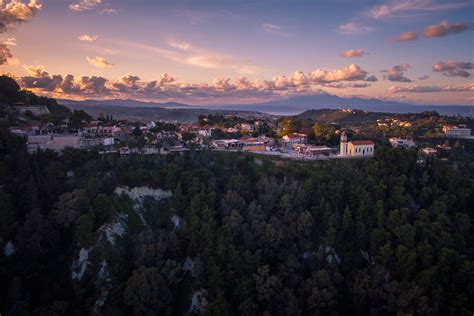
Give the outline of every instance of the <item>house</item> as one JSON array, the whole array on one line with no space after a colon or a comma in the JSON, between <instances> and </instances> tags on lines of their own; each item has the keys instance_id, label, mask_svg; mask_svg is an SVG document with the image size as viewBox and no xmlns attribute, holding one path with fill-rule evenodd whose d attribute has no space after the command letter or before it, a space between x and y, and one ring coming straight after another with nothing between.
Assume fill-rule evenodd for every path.
<instances>
[{"instance_id":1,"label":"house","mask_svg":"<svg viewBox=\"0 0 474 316\"><path fill-rule=\"evenodd\" d=\"M249 151L266 151L266 145L264 141L260 139L248 136L246 136L239 139L242 144L242 150Z\"/></svg>"},{"instance_id":2,"label":"house","mask_svg":"<svg viewBox=\"0 0 474 316\"><path fill-rule=\"evenodd\" d=\"M108 138L104 138L103 141L103 145L105 146L109 146L114 145L115 141L116 140L112 137Z\"/></svg>"},{"instance_id":3,"label":"house","mask_svg":"<svg viewBox=\"0 0 474 316\"><path fill-rule=\"evenodd\" d=\"M347 135L345 131L341 132L340 151L340 156L347 157L347 156L358 157L372 157L374 154L374 142L370 140L355 140L347 142Z\"/></svg>"},{"instance_id":4,"label":"house","mask_svg":"<svg viewBox=\"0 0 474 316\"><path fill-rule=\"evenodd\" d=\"M32 136L28 137L27 146L28 152L32 153L40 149L43 150L49 149L58 152L68 147L75 148L81 148L88 147L81 141L83 140L80 136L74 135L44 135Z\"/></svg>"},{"instance_id":5,"label":"house","mask_svg":"<svg viewBox=\"0 0 474 316\"><path fill-rule=\"evenodd\" d=\"M433 148L429 147L426 147L421 149L422 153L428 156L433 156L437 154L437 150Z\"/></svg>"},{"instance_id":6,"label":"house","mask_svg":"<svg viewBox=\"0 0 474 316\"><path fill-rule=\"evenodd\" d=\"M113 127L100 126L94 123L88 123L81 129L80 134L82 136L90 138L101 137L112 137L113 135Z\"/></svg>"},{"instance_id":7,"label":"house","mask_svg":"<svg viewBox=\"0 0 474 316\"><path fill-rule=\"evenodd\" d=\"M471 129L466 127L466 125L455 126L451 126L447 125L443 127L443 131L447 137L458 137L456 138L470 137L471 135Z\"/></svg>"},{"instance_id":8,"label":"house","mask_svg":"<svg viewBox=\"0 0 474 316\"><path fill-rule=\"evenodd\" d=\"M241 130L252 131L256 128L255 127L253 124L247 123L243 123L240 125L241 129Z\"/></svg>"},{"instance_id":9,"label":"house","mask_svg":"<svg viewBox=\"0 0 474 316\"><path fill-rule=\"evenodd\" d=\"M240 149L243 147L243 143L239 140L235 139L225 139L221 140L214 140L212 143L212 147L219 149Z\"/></svg>"},{"instance_id":10,"label":"house","mask_svg":"<svg viewBox=\"0 0 474 316\"><path fill-rule=\"evenodd\" d=\"M158 154L160 153L160 149L158 147L150 145L145 145L141 150L141 154L144 155L151 155Z\"/></svg>"},{"instance_id":11,"label":"house","mask_svg":"<svg viewBox=\"0 0 474 316\"><path fill-rule=\"evenodd\" d=\"M236 128L232 127L228 128L224 131L227 133L237 133L240 131Z\"/></svg>"},{"instance_id":12,"label":"house","mask_svg":"<svg viewBox=\"0 0 474 316\"><path fill-rule=\"evenodd\" d=\"M48 134L46 130L41 129L39 125L22 125L24 126L14 127L10 128L10 132L18 136L25 136L44 135Z\"/></svg>"},{"instance_id":13,"label":"house","mask_svg":"<svg viewBox=\"0 0 474 316\"><path fill-rule=\"evenodd\" d=\"M393 148L399 148L397 147L407 148L411 148L415 146L415 145L414 141L410 139L406 139L395 137L391 137L389 140Z\"/></svg>"},{"instance_id":14,"label":"house","mask_svg":"<svg viewBox=\"0 0 474 316\"><path fill-rule=\"evenodd\" d=\"M174 132L166 131L163 131L156 133L156 138L159 139L163 139L176 138L177 136L178 135ZM182 137L177 137L180 138ZM181 135L180 133L179 135Z\"/></svg>"},{"instance_id":15,"label":"house","mask_svg":"<svg viewBox=\"0 0 474 316\"><path fill-rule=\"evenodd\" d=\"M205 127L198 129L198 135L204 137L211 137L212 135L213 128Z\"/></svg>"},{"instance_id":16,"label":"house","mask_svg":"<svg viewBox=\"0 0 474 316\"><path fill-rule=\"evenodd\" d=\"M288 147L290 147L294 144L306 144L307 142L307 135L299 133L294 133L283 136L282 139L283 143Z\"/></svg>"},{"instance_id":17,"label":"house","mask_svg":"<svg viewBox=\"0 0 474 316\"><path fill-rule=\"evenodd\" d=\"M118 139L122 141L127 139L130 136L131 130L129 127L115 126L112 129L112 136L116 139Z\"/></svg>"},{"instance_id":18,"label":"house","mask_svg":"<svg viewBox=\"0 0 474 316\"><path fill-rule=\"evenodd\" d=\"M36 116L40 116L43 114L44 114L50 113L46 105L35 105L31 106L21 105L17 103L14 107L16 110L22 114L23 114L26 112L30 112L34 115Z\"/></svg>"},{"instance_id":19,"label":"house","mask_svg":"<svg viewBox=\"0 0 474 316\"><path fill-rule=\"evenodd\" d=\"M301 144L293 144L293 150L296 152L309 157L328 156L332 154L334 150L332 148L325 146L317 146Z\"/></svg>"}]
</instances>

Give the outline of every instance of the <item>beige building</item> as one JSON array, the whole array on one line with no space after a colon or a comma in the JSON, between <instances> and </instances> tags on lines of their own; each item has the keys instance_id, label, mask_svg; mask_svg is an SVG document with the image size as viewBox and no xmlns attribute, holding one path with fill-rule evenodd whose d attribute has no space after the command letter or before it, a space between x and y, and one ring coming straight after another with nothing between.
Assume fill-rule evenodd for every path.
<instances>
[{"instance_id":1,"label":"beige building","mask_svg":"<svg viewBox=\"0 0 474 316\"><path fill-rule=\"evenodd\" d=\"M374 144L372 141L368 140L357 140L353 141L348 142L348 155L351 156L373 156L374 154Z\"/></svg>"}]
</instances>

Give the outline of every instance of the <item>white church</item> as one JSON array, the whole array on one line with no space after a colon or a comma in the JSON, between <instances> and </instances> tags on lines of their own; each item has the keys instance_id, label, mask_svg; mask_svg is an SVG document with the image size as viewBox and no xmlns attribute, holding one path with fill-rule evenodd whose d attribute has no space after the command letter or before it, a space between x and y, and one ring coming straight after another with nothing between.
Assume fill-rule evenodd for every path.
<instances>
[{"instance_id":1,"label":"white church","mask_svg":"<svg viewBox=\"0 0 474 316\"><path fill-rule=\"evenodd\" d=\"M345 131L341 132L340 145L340 156L345 157L372 157L374 154L374 142L370 140L359 140L347 141L347 135Z\"/></svg>"}]
</instances>

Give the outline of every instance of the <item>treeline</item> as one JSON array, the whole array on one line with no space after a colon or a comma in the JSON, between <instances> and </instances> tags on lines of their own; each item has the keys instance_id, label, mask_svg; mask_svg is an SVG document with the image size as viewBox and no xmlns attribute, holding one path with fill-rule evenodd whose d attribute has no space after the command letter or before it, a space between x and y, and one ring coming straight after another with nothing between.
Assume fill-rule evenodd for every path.
<instances>
[{"instance_id":1,"label":"treeline","mask_svg":"<svg viewBox=\"0 0 474 316\"><path fill-rule=\"evenodd\" d=\"M2 130L0 150L0 241L3 248L11 240L15 252L0 256L0 313L7 315L70 315L91 314L136 315L189 314L192 295L199 291L207 302L203 312L208 315L265 315L368 314L471 315L474 309L473 215L474 195L474 171L472 151L452 151L449 162L431 159L419 164L416 152L379 147L374 159L308 162L276 161L239 153L190 152L182 156L133 156L126 160L112 155L102 156L92 151L66 150L61 156L45 151L29 157L19 140ZM101 226L126 217L126 233L112 246L103 241L90 256L84 278L79 281L71 279L71 267L81 248L99 245ZM145 226L137 214L130 199L113 193L117 185L148 186L172 191L172 197L158 202L148 199L143 202ZM106 265L111 286L106 287L95 272ZM173 214L182 220L177 229L171 221ZM193 262L192 269L182 269L188 258ZM106 298L100 303L104 287L108 289Z\"/></svg>"}]
</instances>

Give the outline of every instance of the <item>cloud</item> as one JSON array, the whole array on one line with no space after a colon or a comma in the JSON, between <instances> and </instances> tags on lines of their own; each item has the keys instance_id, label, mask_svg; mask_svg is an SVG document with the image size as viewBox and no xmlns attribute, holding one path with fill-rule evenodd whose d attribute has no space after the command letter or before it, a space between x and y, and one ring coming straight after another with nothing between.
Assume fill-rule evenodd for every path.
<instances>
[{"instance_id":1,"label":"cloud","mask_svg":"<svg viewBox=\"0 0 474 316\"><path fill-rule=\"evenodd\" d=\"M0 65L5 65L9 62L7 61L13 57L10 50L6 44L2 43L0 43Z\"/></svg>"},{"instance_id":2,"label":"cloud","mask_svg":"<svg viewBox=\"0 0 474 316\"><path fill-rule=\"evenodd\" d=\"M355 81L359 80L366 81L377 81L377 78L374 76L368 76L367 70L366 72L359 66L355 64L352 64L347 67L330 71L326 71L321 69L317 69L310 73L310 80L314 83L326 83L342 81Z\"/></svg>"},{"instance_id":3,"label":"cloud","mask_svg":"<svg viewBox=\"0 0 474 316\"><path fill-rule=\"evenodd\" d=\"M10 37L12 38L0 39L0 43L4 44L8 46L15 46L17 45L16 40L16 38Z\"/></svg>"},{"instance_id":4,"label":"cloud","mask_svg":"<svg viewBox=\"0 0 474 316\"><path fill-rule=\"evenodd\" d=\"M176 80L173 76L167 73L164 73L161 75L160 84L167 84L175 82Z\"/></svg>"},{"instance_id":5,"label":"cloud","mask_svg":"<svg viewBox=\"0 0 474 316\"><path fill-rule=\"evenodd\" d=\"M451 24L446 20L442 20L439 24L431 25L425 28L424 29L422 33L423 36L428 38L437 37L441 37L446 36L452 34L460 33L465 31L468 30L469 26L468 24L463 22Z\"/></svg>"},{"instance_id":6,"label":"cloud","mask_svg":"<svg viewBox=\"0 0 474 316\"><path fill-rule=\"evenodd\" d=\"M349 23L342 24L339 26L339 30L341 34L350 35L355 35L369 33L375 31L375 28L368 26L355 22L347 22Z\"/></svg>"},{"instance_id":7,"label":"cloud","mask_svg":"<svg viewBox=\"0 0 474 316\"><path fill-rule=\"evenodd\" d=\"M392 0L375 6L368 11L367 15L372 18L378 20L384 20L396 18L401 18L414 17L423 14L434 13L466 7L472 5L468 2L456 2L452 1L447 3L443 3L432 0Z\"/></svg>"},{"instance_id":8,"label":"cloud","mask_svg":"<svg viewBox=\"0 0 474 316\"><path fill-rule=\"evenodd\" d=\"M347 58L360 57L364 55L365 54L364 50L360 49L353 49L351 50L347 50L342 52L341 55L342 56Z\"/></svg>"},{"instance_id":9,"label":"cloud","mask_svg":"<svg viewBox=\"0 0 474 316\"><path fill-rule=\"evenodd\" d=\"M424 75L417 78L420 80L426 80L430 79L430 76L428 75Z\"/></svg>"},{"instance_id":10,"label":"cloud","mask_svg":"<svg viewBox=\"0 0 474 316\"><path fill-rule=\"evenodd\" d=\"M449 60L445 62L440 62L433 65L433 71L438 72L442 72L445 76L452 77L457 77L455 76L467 78L472 75L466 70L470 70L474 69L474 63L468 62L456 61Z\"/></svg>"},{"instance_id":11,"label":"cloud","mask_svg":"<svg viewBox=\"0 0 474 316\"><path fill-rule=\"evenodd\" d=\"M28 74L28 75L36 77L42 77L47 76L49 75L44 66L42 65L35 65L37 66L29 65L23 65L23 67Z\"/></svg>"},{"instance_id":12,"label":"cloud","mask_svg":"<svg viewBox=\"0 0 474 316\"><path fill-rule=\"evenodd\" d=\"M457 92L470 91L474 91L474 83L469 84L457 86L449 85L431 85L427 86L419 85L395 86L391 86L388 90L389 93L399 93L403 92L412 93L422 93L445 92Z\"/></svg>"},{"instance_id":13,"label":"cloud","mask_svg":"<svg viewBox=\"0 0 474 316\"><path fill-rule=\"evenodd\" d=\"M191 65L199 66L205 68L232 68L237 66L234 60L225 56L211 55L194 55L187 58L187 63Z\"/></svg>"},{"instance_id":14,"label":"cloud","mask_svg":"<svg viewBox=\"0 0 474 316\"><path fill-rule=\"evenodd\" d=\"M196 47L189 43L177 41L175 42L168 42L168 45L178 49L169 49L131 41L121 40L116 40L115 44L124 46L128 49L146 51L152 54L178 63L190 65L203 68L214 69L231 69L237 73L242 74L258 74L261 69L256 66L249 60L231 56L217 52L207 50Z\"/></svg>"},{"instance_id":15,"label":"cloud","mask_svg":"<svg viewBox=\"0 0 474 316\"><path fill-rule=\"evenodd\" d=\"M102 57L96 56L97 57L89 58L91 57L86 57L86 58L89 63L90 64L98 68L105 68L114 66L115 65L111 63Z\"/></svg>"},{"instance_id":16,"label":"cloud","mask_svg":"<svg viewBox=\"0 0 474 316\"><path fill-rule=\"evenodd\" d=\"M421 36L428 38L443 37L452 34L460 33L469 29L469 24L462 22L451 24L445 19L438 24L432 25L426 27L420 32L416 31L404 32L400 33L396 39L388 38L388 42L390 43L394 41L399 42L404 42L417 40Z\"/></svg>"},{"instance_id":17,"label":"cloud","mask_svg":"<svg viewBox=\"0 0 474 316\"><path fill-rule=\"evenodd\" d=\"M24 4L21 0L10 0L5 3L5 5L3 1L0 1L0 33L8 31L15 27L17 25L31 20L42 7L42 5L36 0L30 0Z\"/></svg>"},{"instance_id":18,"label":"cloud","mask_svg":"<svg viewBox=\"0 0 474 316\"><path fill-rule=\"evenodd\" d=\"M112 8L106 8L102 10L98 13L103 14L113 14L117 13L117 10Z\"/></svg>"},{"instance_id":19,"label":"cloud","mask_svg":"<svg viewBox=\"0 0 474 316\"><path fill-rule=\"evenodd\" d=\"M183 51L187 51L191 49L191 44L187 42L176 42L172 41L167 44L172 47Z\"/></svg>"},{"instance_id":20,"label":"cloud","mask_svg":"<svg viewBox=\"0 0 474 316\"><path fill-rule=\"evenodd\" d=\"M331 88L343 89L348 88L364 88L372 86L370 85L372 84L365 82L361 82L363 83L331 83L323 84L324 87Z\"/></svg>"},{"instance_id":21,"label":"cloud","mask_svg":"<svg viewBox=\"0 0 474 316\"><path fill-rule=\"evenodd\" d=\"M0 0L0 34L12 30L17 25L31 20L42 7L38 0L30 0L25 3L20 0L14 0L6 1ZM18 64L19 60L13 57L11 52L8 46L16 46L16 38L9 38L5 40L2 40L0 44L0 65L9 65Z\"/></svg>"},{"instance_id":22,"label":"cloud","mask_svg":"<svg viewBox=\"0 0 474 316\"><path fill-rule=\"evenodd\" d=\"M337 88L362 88L370 86L368 82L378 80L373 76L371 76L357 65L353 64L346 67L327 71L319 69L307 74L301 71L297 71L290 76L280 75L276 76L271 80L264 80L258 79L250 82L247 77L241 76L234 81L227 77L216 77L212 83L186 83L178 82L175 77L167 73L163 73L159 79L146 82L141 81L140 76L130 75L125 75L115 80L110 80L103 77L87 76L76 78L71 75L50 75L43 66L23 66L28 74L20 79L22 87L57 97L85 98L92 97L102 98L113 97L145 99L178 100L193 100L201 102L219 102L227 100L232 103L237 99L243 102L250 102L292 95L302 93L314 93L317 86Z\"/></svg>"},{"instance_id":23,"label":"cloud","mask_svg":"<svg viewBox=\"0 0 474 316\"><path fill-rule=\"evenodd\" d=\"M380 71L384 73L385 73L384 78L391 81L404 82L410 82L413 80L411 80L405 76L404 77L404 72L410 69L411 67L410 65L406 64L402 64L383 70Z\"/></svg>"},{"instance_id":24,"label":"cloud","mask_svg":"<svg viewBox=\"0 0 474 316\"><path fill-rule=\"evenodd\" d=\"M402 42L413 41L418 39L418 34L415 32L401 32L396 39L396 42Z\"/></svg>"},{"instance_id":25,"label":"cloud","mask_svg":"<svg viewBox=\"0 0 474 316\"><path fill-rule=\"evenodd\" d=\"M44 92L49 92L53 94L84 95L100 96L107 95L111 90L106 86L107 80L106 78L94 76L84 76L75 80L74 76L69 74L64 77L61 75L50 75L42 65L34 66L30 66L24 65L25 70L27 71L29 75L20 78L20 83L22 87L36 90Z\"/></svg>"},{"instance_id":26,"label":"cloud","mask_svg":"<svg viewBox=\"0 0 474 316\"><path fill-rule=\"evenodd\" d=\"M137 76L131 75L125 75L119 78L120 79L111 85L118 91L123 92L124 92L132 90L136 90L139 88L137 84L137 82L141 79Z\"/></svg>"},{"instance_id":27,"label":"cloud","mask_svg":"<svg viewBox=\"0 0 474 316\"><path fill-rule=\"evenodd\" d=\"M69 9L73 11L87 11L92 10L102 3L102 0L81 0L74 3L72 3L69 5Z\"/></svg>"},{"instance_id":28,"label":"cloud","mask_svg":"<svg viewBox=\"0 0 474 316\"><path fill-rule=\"evenodd\" d=\"M78 38L80 41L84 41L91 42L95 41L99 38L98 37L97 35L83 34L78 37Z\"/></svg>"},{"instance_id":29,"label":"cloud","mask_svg":"<svg viewBox=\"0 0 474 316\"><path fill-rule=\"evenodd\" d=\"M283 36L288 36L288 33L284 32L281 27L281 26L273 24L267 23L263 23L262 26L263 31L276 35Z\"/></svg>"}]
</instances>

